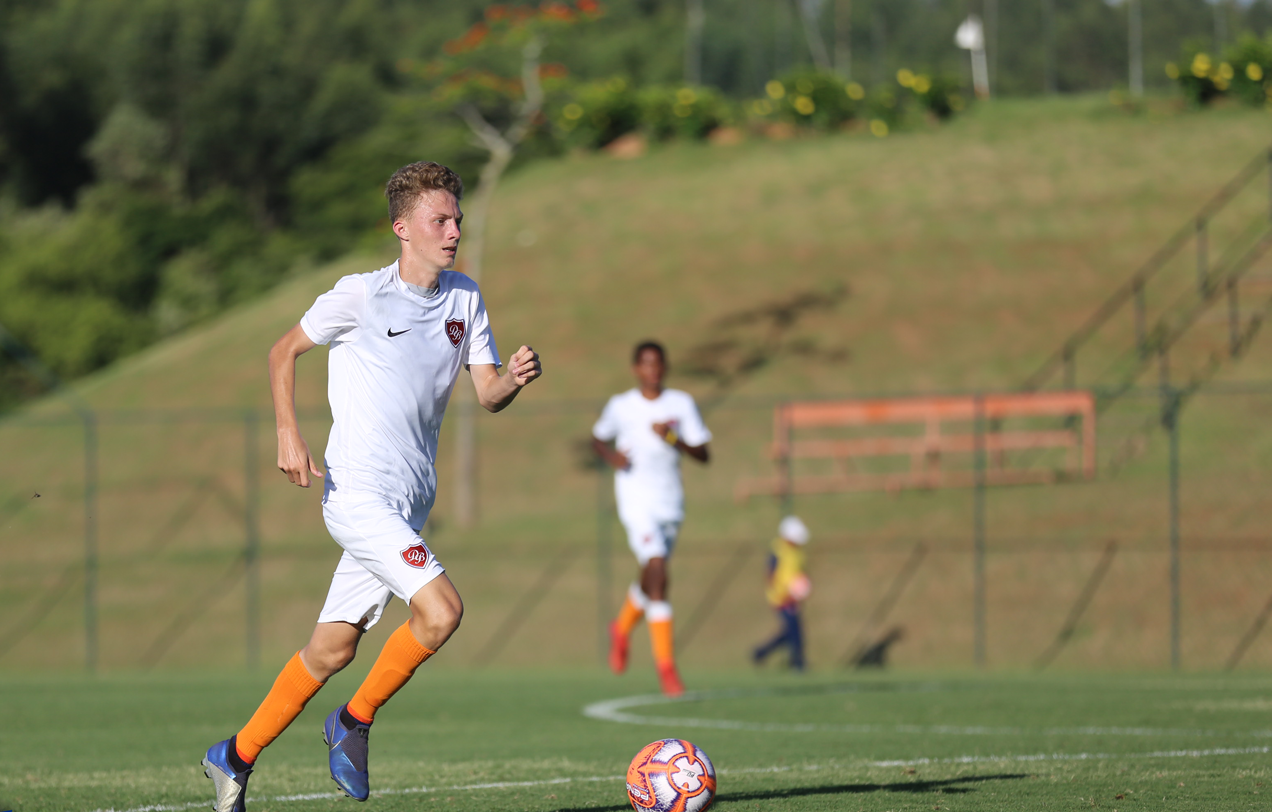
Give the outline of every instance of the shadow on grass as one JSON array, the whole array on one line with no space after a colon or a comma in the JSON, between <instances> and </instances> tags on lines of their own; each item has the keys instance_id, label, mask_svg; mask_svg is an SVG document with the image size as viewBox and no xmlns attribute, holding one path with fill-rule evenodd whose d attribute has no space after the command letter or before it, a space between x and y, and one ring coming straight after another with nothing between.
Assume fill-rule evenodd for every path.
<instances>
[{"instance_id":1,"label":"shadow on grass","mask_svg":"<svg viewBox=\"0 0 1272 812\"><path fill-rule=\"evenodd\" d=\"M717 801L729 802L803 797L808 796L853 794L863 794L877 792L887 792L963 794L974 792L974 788L966 785L992 781L1017 780L1028 778L1027 773L968 776L939 780L911 781L882 784L872 783L839 784L739 793L723 793L716 797ZM631 808L630 803L605 806L593 806L562 808L556 812L620 812Z\"/></svg>"}]
</instances>

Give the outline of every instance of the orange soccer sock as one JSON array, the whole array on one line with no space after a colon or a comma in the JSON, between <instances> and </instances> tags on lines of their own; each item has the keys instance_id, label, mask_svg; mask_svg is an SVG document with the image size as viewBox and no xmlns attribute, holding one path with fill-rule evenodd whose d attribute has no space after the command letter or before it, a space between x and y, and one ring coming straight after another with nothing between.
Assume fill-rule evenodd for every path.
<instances>
[{"instance_id":1,"label":"orange soccer sock","mask_svg":"<svg viewBox=\"0 0 1272 812\"><path fill-rule=\"evenodd\" d=\"M645 608L635 601L631 590L629 590L615 623L616 630L625 637L629 636L644 616Z\"/></svg>"},{"instance_id":2,"label":"orange soccer sock","mask_svg":"<svg viewBox=\"0 0 1272 812\"><path fill-rule=\"evenodd\" d=\"M289 660L276 679L269 693L248 722L237 735L235 742L239 757L248 764L254 763L261 751L286 729L323 685L311 676L301 660L298 652Z\"/></svg>"},{"instance_id":3,"label":"orange soccer sock","mask_svg":"<svg viewBox=\"0 0 1272 812\"><path fill-rule=\"evenodd\" d=\"M659 666L671 665L675 662L674 651L673 618L670 604L664 601L651 601L647 611L651 644L654 661Z\"/></svg>"},{"instance_id":4,"label":"orange soccer sock","mask_svg":"<svg viewBox=\"0 0 1272 812\"><path fill-rule=\"evenodd\" d=\"M411 631L408 621L391 634L371 670L346 707L348 712L358 720L368 724L372 723L376 711L382 706L411 678L418 667L436 652L426 648L417 641Z\"/></svg>"}]
</instances>

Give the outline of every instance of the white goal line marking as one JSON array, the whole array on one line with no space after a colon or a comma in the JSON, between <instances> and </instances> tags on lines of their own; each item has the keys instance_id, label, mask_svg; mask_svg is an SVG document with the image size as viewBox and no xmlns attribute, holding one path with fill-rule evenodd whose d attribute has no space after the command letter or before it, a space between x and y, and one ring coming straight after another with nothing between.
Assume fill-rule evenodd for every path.
<instances>
[{"instance_id":1,"label":"white goal line marking","mask_svg":"<svg viewBox=\"0 0 1272 812\"><path fill-rule=\"evenodd\" d=\"M900 724L896 725L862 724L771 723L687 717L647 716L626 712L633 708L727 698L738 698L780 695L783 691L767 689L703 691L688 692L678 697L669 697L659 694L638 695L596 702L583 707L582 714L590 718L616 723L767 732L822 732L969 735L1048 735L1128 736L1137 737L1195 736L1201 737L1232 736L1272 737L1272 730L1241 731L1103 726L1053 727L1036 729L1009 727Z\"/></svg>"},{"instance_id":2,"label":"white goal line marking","mask_svg":"<svg viewBox=\"0 0 1272 812\"><path fill-rule=\"evenodd\" d=\"M969 756L857 762L867 766L884 768L948 764L965 764L1019 762L1186 758L1272 753L1272 746L1161 751L1142 753L1062 753L991 756ZM579 783L615 782L625 780L625 775L569 777L531 781L492 782L460 785L377 790L370 794L376 796L387 796L430 793L537 787ZM97 809L92 812L176 812L209 807L207 799L196 802L150 805L122 810L113 808ZM790 766L783 765L761 768L723 769L716 771L722 775L778 773L795 771L818 772L832 767L819 765ZM329 800L343 798L343 793L326 792L284 795L254 800L253 803L283 803L314 800ZM834 765L841 768L847 765Z\"/></svg>"}]
</instances>

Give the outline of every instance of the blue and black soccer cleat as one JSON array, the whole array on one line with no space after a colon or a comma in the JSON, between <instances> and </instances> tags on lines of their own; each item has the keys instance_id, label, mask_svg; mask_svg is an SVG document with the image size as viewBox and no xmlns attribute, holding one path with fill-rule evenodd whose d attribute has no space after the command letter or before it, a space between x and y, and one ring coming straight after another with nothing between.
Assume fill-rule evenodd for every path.
<instances>
[{"instance_id":1,"label":"blue and black soccer cleat","mask_svg":"<svg viewBox=\"0 0 1272 812\"><path fill-rule=\"evenodd\" d=\"M355 721L352 727L347 727L341 715L346 706L342 705L330 713L324 724L324 741L329 748L329 765L332 778L349 797L359 801L366 801L369 795L368 756L368 745L369 725Z\"/></svg>"},{"instance_id":2,"label":"blue and black soccer cleat","mask_svg":"<svg viewBox=\"0 0 1272 812\"><path fill-rule=\"evenodd\" d=\"M216 798L212 807L215 812L245 812L245 803L247 782L252 770L250 766L242 770L236 770L231 763L229 748L233 746L233 739L218 742L209 749L201 763L205 770L205 775L214 781Z\"/></svg>"}]
</instances>

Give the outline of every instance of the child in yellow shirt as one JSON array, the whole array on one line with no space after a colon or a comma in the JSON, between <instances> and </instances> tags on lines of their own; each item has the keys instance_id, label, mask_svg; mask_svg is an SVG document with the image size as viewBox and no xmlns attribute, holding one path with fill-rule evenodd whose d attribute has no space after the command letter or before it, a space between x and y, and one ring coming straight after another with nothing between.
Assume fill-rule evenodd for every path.
<instances>
[{"instance_id":1,"label":"child in yellow shirt","mask_svg":"<svg viewBox=\"0 0 1272 812\"><path fill-rule=\"evenodd\" d=\"M803 670L805 666L802 629L800 615L800 605L811 593L811 584L805 572L806 558L804 547L810 538L806 525L797 517L789 515L780 522L778 537L773 543L768 559L767 600L778 614L782 629L772 639L755 649L752 660L757 664L761 663L776 649L785 646L790 649L790 667L796 670Z\"/></svg>"}]
</instances>

